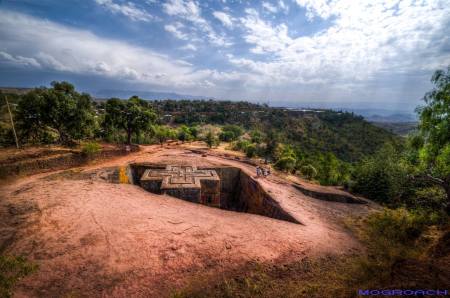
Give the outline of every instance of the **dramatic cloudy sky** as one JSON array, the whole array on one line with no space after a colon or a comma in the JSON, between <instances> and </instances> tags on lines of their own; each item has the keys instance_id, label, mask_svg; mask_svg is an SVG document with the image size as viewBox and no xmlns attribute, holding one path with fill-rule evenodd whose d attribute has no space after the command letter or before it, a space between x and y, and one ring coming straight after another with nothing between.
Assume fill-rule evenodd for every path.
<instances>
[{"instance_id":1,"label":"dramatic cloudy sky","mask_svg":"<svg viewBox=\"0 0 450 298\"><path fill-rule=\"evenodd\" d=\"M310 106L375 107L411 110L418 104L424 92L430 88L429 78L434 70L450 65L450 0L397 1L385 0L297 0L258 1L126 0L0 0L0 86L27 86L48 85L51 80L70 80L81 90L93 92L103 89L170 91L186 94L209 96L221 99L243 99L262 102L270 101L272 105Z\"/></svg>"}]
</instances>

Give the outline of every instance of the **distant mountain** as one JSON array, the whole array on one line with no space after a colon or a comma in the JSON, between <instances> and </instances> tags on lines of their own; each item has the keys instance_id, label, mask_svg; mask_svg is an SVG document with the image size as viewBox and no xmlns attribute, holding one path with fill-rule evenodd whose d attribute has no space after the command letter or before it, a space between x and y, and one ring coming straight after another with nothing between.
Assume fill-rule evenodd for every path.
<instances>
[{"instance_id":1,"label":"distant mountain","mask_svg":"<svg viewBox=\"0 0 450 298\"><path fill-rule=\"evenodd\" d=\"M401 113L395 113L397 114L393 114L384 116L376 114L374 115L366 116L364 117L367 121L372 122L379 122L394 123L399 122L403 123L408 122L415 122L418 120L417 119L414 115Z\"/></svg>"},{"instance_id":2,"label":"distant mountain","mask_svg":"<svg viewBox=\"0 0 450 298\"><path fill-rule=\"evenodd\" d=\"M374 126L380 127L393 133L401 136L405 136L418 130L418 122L387 122L383 121L385 122L371 122Z\"/></svg>"},{"instance_id":3,"label":"distant mountain","mask_svg":"<svg viewBox=\"0 0 450 298\"><path fill-rule=\"evenodd\" d=\"M0 92L8 94L14 94L21 95L25 94L34 88L30 88L14 87L0 87Z\"/></svg>"},{"instance_id":4,"label":"distant mountain","mask_svg":"<svg viewBox=\"0 0 450 298\"><path fill-rule=\"evenodd\" d=\"M110 98L114 97L118 98L127 99L135 95L141 98L149 100L160 99L160 100L165 99L171 99L175 100L182 99L211 99L211 97L180 94L171 92L163 92L147 91L125 90L104 89L94 92L94 97L99 98Z\"/></svg>"}]
</instances>

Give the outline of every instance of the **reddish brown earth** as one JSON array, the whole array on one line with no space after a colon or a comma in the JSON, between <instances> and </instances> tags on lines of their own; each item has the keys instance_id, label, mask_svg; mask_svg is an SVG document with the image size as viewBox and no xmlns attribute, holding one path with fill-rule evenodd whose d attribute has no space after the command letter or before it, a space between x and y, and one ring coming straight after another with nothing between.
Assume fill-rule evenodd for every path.
<instances>
[{"instance_id":1,"label":"reddish brown earth","mask_svg":"<svg viewBox=\"0 0 450 298\"><path fill-rule=\"evenodd\" d=\"M182 286L197 273L213 274L241 266L249 261L269 262L351 252L357 252L360 248L357 242L345 228L342 222L346 217L364 214L374 206L370 204L350 204L322 201L304 195L293 187L290 181L278 175L273 175L266 179L258 179L259 183L279 204L302 224L295 224L258 215L228 211L187 202L171 197L152 194L135 185L127 184L113 184L102 180L90 173L101 172L104 168L120 166L133 162L151 162L205 166L231 165L239 168L254 177L255 167L240 161L210 155L203 157L180 146L173 145L165 148L158 146L143 146L140 152L71 170L40 174L7 182L0 186L0 247L6 254L23 255L40 266L37 272L21 281L16 289L16 297L59 297L67 295L86 297L151 297L168 296L175 289ZM321 189L320 186L305 183L306 187Z\"/></svg>"}]
</instances>

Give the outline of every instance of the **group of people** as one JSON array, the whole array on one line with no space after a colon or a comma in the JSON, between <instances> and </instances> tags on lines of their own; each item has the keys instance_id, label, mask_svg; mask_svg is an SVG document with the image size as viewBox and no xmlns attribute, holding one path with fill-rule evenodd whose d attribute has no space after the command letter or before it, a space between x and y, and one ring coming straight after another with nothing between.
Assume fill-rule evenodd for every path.
<instances>
[{"instance_id":1,"label":"group of people","mask_svg":"<svg viewBox=\"0 0 450 298\"><path fill-rule=\"evenodd\" d=\"M265 178L271 174L270 172L270 168L265 168L258 166L256 168L256 174L257 178L262 176L263 177Z\"/></svg>"}]
</instances>

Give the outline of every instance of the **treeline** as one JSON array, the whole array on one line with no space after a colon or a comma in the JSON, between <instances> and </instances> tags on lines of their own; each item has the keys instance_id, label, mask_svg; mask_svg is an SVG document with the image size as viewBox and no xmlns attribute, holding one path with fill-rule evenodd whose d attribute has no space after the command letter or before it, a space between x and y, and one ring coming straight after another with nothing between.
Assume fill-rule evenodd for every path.
<instances>
[{"instance_id":1,"label":"treeline","mask_svg":"<svg viewBox=\"0 0 450 298\"><path fill-rule=\"evenodd\" d=\"M113 98L101 103L95 102L89 94L77 92L72 84L65 82L52 82L52 88L43 87L34 89L23 95L9 94L1 94L1 99L4 104L7 96L12 110L18 138L20 144L59 144L71 146L86 140L101 140L124 143L149 143L158 141L163 142L170 138L178 138L179 130L159 125L159 118L150 102L134 96L127 100ZM6 105L3 104L1 112L0 141L2 146L14 145L14 137Z\"/></svg>"},{"instance_id":2,"label":"treeline","mask_svg":"<svg viewBox=\"0 0 450 298\"><path fill-rule=\"evenodd\" d=\"M220 125L238 125L247 130L255 129L266 132L273 130L277 132L280 138L290 143L302 147L304 151L318 153L332 152L340 160L350 162L359 161L362 157L372 154L386 142L398 142L399 138L386 130L376 127L366 121L361 117L348 112L324 110L314 111L298 111L281 108L276 108L243 102L215 101L203 101L199 100L187 101L162 100L152 102L155 109L162 115L170 115L165 122L174 124L197 125L211 124Z\"/></svg>"}]
</instances>

